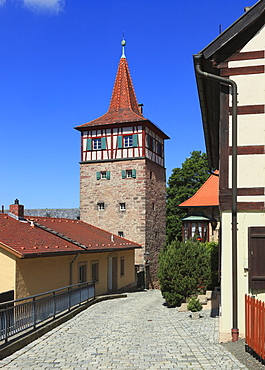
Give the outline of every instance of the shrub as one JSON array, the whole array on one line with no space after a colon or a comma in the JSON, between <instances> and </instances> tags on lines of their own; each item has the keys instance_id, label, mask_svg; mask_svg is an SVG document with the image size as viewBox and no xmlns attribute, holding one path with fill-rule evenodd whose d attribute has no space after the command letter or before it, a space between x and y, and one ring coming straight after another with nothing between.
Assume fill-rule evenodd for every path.
<instances>
[{"instance_id":1,"label":"shrub","mask_svg":"<svg viewBox=\"0 0 265 370\"><path fill-rule=\"evenodd\" d=\"M182 302L185 302L186 298L194 294L199 293L203 294L212 283L211 268L211 253L212 247L207 242L206 244L195 241L189 240L185 242L179 242L175 240L169 244L164 246L159 256L159 261L158 276L162 294L168 305L170 307L180 306Z\"/></svg>"},{"instance_id":2,"label":"shrub","mask_svg":"<svg viewBox=\"0 0 265 370\"><path fill-rule=\"evenodd\" d=\"M191 312L195 312L203 310L202 309L202 305L199 301L199 300L194 297L192 297L189 302L187 307Z\"/></svg>"}]
</instances>

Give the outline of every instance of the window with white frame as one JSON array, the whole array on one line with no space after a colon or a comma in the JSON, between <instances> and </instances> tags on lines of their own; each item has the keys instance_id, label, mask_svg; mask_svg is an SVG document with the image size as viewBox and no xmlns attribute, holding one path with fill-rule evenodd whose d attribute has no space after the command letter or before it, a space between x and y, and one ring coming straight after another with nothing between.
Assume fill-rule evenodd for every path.
<instances>
[{"instance_id":1,"label":"window with white frame","mask_svg":"<svg viewBox=\"0 0 265 370\"><path fill-rule=\"evenodd\" d=\"M122 170L122 177L123 179L128 178L136 178L136 169L129 169L127 170Z\"/></svg>"},{"instance_id":2,"label":"window with white frame","mask_svg":"<svg viewBox=\"0 0 265 370\"><path fill-rule=\"evenodd\" d=\"M118 236L120 237L124 237L124 232L122 231L118 231Z\"/></svg>"},{"instance_id":3,"label":"window with white frame","mask_svg":"<svg viewBox=\"0 0 265 370\"><path fill-rule=\"evenodd\" d=\"M101 138L97 138L93 139L93 148L94 150L98 150L102 149L102 143Z\"/></svg>"},{"instance_id":4,"label":"window with white frame","mask_svg":"<svg viewBox=\"0 0 265 370\"><path fill-rule=\"evenodd\" d=\"M110 180L110 171L97 171L96 174L96 179L98 180L102 179L106 179Z\"/></svg>"},{"instance_id":5,"label":"window with white frame","mask_svg":"<svg viewBox=\"0 0 265 370\"><path fill-rule=\"evenodd\" d=\"M123 147L124 145L125 149L127 147L133 147L133 136L131 135L127 136L124 136L123 140L124 139Z\"/></svg>"},{"instance_id":6,"label":"window with white frame","mask_svg":"<svg viewBox=\"0 0 265 370\"><path fill-rule=\"evenodd\" d=\"M101 202L97 203L97 209L100 210L104 210L105 208L105 203L104 202Z\"/></svg>"},{"instance_id":7,"label":"window with white frame","mask_svg":"<svg viewBox=\"0 0 265 370\"><path fill-rule=\"evenodd\" d=\"M138 147L138 134L132 134L130 135L119 135L117 138L117 145L119 149L123 148L127 148Z\"/></svg>"}]
</instances>

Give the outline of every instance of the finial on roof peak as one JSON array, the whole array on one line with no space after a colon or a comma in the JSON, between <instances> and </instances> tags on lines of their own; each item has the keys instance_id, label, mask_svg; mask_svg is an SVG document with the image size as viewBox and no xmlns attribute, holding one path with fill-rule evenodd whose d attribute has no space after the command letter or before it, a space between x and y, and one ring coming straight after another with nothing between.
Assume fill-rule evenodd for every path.
<instances>
[{"instance_id":1,"label":"finial on roof peak","mask_svg":"<svg viewBox=\"0 0 265 370\"><path fill-rule=\"evenodd\" d=\"M126 58L125 53L125 48L126 42L123 35L123 40L121 41L122 49L122 54L121 58Z\"/></svg>"}]
</instances>

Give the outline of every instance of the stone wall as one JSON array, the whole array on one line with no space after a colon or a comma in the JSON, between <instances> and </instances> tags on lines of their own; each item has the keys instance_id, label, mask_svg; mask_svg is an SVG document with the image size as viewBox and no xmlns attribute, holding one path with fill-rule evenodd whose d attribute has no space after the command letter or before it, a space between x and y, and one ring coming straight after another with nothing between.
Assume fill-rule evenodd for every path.
<instances>
[{"instance_id":1,"label":"stone wall","mask_svg":"<svg viewBox=\"0 0 265 370\"><path fill-rule=\"evenodd\" d=\"M82 163L80 171L80 219L110 232L116 235L121 231L124 233L124 237L140 244L144 248L136 250L135 257L135 263L138 265L144 265L144 255L145 251L149 252L149 258L151 265L151 274L155 276L157 269L158 254L165 241L166 214L165 205L166 198L165 179L165 169L151 161L146 159L140 159L138 160L130 160L110 162ZM131 170L136 170L136 178L122 178L122 171ZM110 179L97 179L97 172L110 171ZM104 210L98 210L98 203L104 203ZM120 203L125 203L125 210L120 209Z\"/></svg>"}]
</instances>

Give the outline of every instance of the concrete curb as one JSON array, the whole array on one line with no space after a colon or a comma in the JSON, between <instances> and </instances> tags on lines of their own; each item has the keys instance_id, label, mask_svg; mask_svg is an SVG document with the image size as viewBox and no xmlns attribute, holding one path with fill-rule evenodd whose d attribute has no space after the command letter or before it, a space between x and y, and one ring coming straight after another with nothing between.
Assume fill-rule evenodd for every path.
<instances>
[{"instance_id":1,"label":"concrete curb","mask_svg":"<svg viewBox=\"0 0 265 370\"><path fill-rule=\"evenodd\" d=\"M122 298L126 298L128 294L114 294L110 295L105 295L97 297L80 306L79 306L68 313L44 325L29 333L22 335L18 338L11 340L0 348L0 360L1 360L19 350L48 332L58 326L67 321L89 307L97 303L107 300Z\"/></svg>"}]
</instances>

